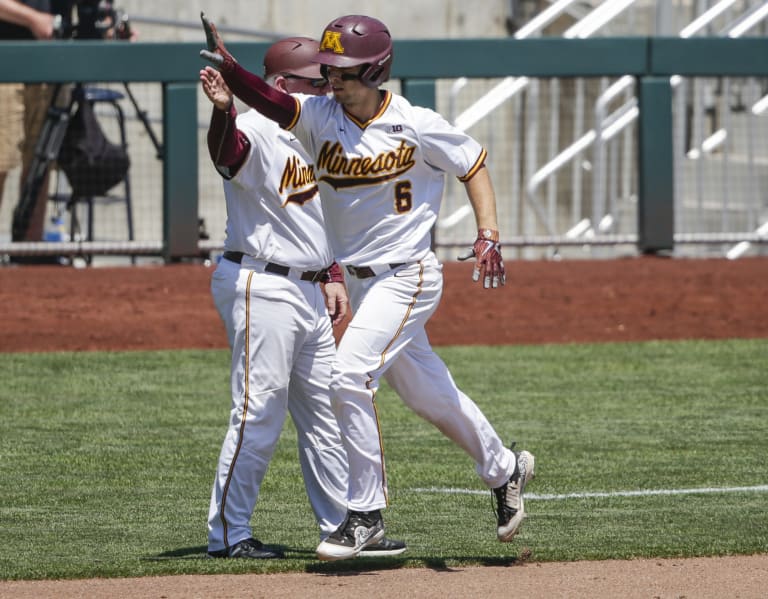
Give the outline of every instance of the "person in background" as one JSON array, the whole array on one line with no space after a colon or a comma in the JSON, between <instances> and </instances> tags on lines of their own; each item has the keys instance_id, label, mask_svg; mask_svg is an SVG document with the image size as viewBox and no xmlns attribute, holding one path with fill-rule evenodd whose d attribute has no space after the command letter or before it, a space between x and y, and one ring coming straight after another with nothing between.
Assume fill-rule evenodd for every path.
<instances>
[{"instance_id":1,"label":"person in background","mask_svg":"<svg viewBox=\"0 0 768 599\"><path fill-rule=\"evenodd\" d=\"M80 39L117 39L135 41L139 32L130 28L127 21L120 21L111 1L103 0L0 0L0 41L15 41L46 40L73 37ZM70 100L70 86L41 83L2 83L0 87L0 131L4 132L0 140L0 202L3 201L6 180L10 171L21 165L20 189L26 179L35 155L36 148L49 109L54 101L56 106L66 106ZM14 214L13 241L40 241L43 237L48 196L48 169L45 173L37 194L23 214ZM31 262L46 261L45 257L26 258Z\"/></svg>"},{"instance_id":2,"label":"person in background","mask_svg":"<svg viewBox=\"0 0 768 599\"><path fill-rule=\"evenodd\" d=\"M44 84L1 83L0 88L0 130L3 134L0 138L0 203L3 199L5 184L10 170L22 166L21 181L25 179L34 155L35 147L51 101L52 86ZM54 38L56 20L50 0L0 0L0 40L48 40ZM47 199L47 175L35 201L28 227L20 241L37 241L42 239Z\"/></svg>"}]
</instances>

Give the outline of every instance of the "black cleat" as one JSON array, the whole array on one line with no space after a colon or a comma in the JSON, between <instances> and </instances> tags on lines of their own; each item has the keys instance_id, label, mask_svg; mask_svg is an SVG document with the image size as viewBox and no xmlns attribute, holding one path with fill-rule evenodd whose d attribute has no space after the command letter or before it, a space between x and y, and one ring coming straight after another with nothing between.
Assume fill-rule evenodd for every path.
<instances>
[{"instance_id":1,"label":"black cleat","mask_svg":"<svg viewBox=\"0 0 768 599\"><path fill-rule=\"evenodd\" d=\"M405 542L403 541L383 537L379 542L363 547L358 557L379 557L400 555L406 551L407 547Z\"/></svg>"},{"instance_id":2,"label":"black cleat","mask_svg":"<svg viewBox=\"0 0 768 599\"><path fill-rule=\"evenodd\" d=\"M208 552L208 556L214 558L237 558L260 559L267 559L284 558L283 552L279 550L266 548L261 541L253 538L249 538L241 541L229 547L222 550Z\"/></svg>"},{"instance_id":3,"label":"black cleat","mask_svg":"<svg viewBox=\"0 0 768 599\"><path fill-rule=\"evenodd\" d=\"M523 497L524 488L528 482L534 478L534 472L535 460L533 455L527 451L515 452L516 467L508 482L498 488L492 490L496 503L497 527L497 536L500 542L509 542L516 535L525 516Z\"/></svg>"},{"instance_id":4,"label":"black cleat","mask_svg":"<svg viewBox=\"0 0 768 599\"><path fill-rule=\"evenodd\" d=\"M317 549L317 555L320 560L332 561L353 558L360 554L363 548L381 541L384 537L384 526L380 511L376 510L370 512L348 511L346 518L339 528L320 544Z\"/></svg>"}]
</instances>

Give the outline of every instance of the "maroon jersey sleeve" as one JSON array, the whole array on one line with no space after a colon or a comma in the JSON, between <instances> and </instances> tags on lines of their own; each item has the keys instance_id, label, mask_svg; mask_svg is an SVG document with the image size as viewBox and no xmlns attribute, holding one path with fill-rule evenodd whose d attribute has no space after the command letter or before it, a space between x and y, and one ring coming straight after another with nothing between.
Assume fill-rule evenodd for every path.
<instances>
[{"instance_id":1,"label":"maroon jersey sleeve","mask_svg":"<svg viewBox=\"0 0 768 599\"><path fill-rule=\"evenodd\" d=\"M248 155L250 148L250 143L245 134L236 127L236 120L237 112L233 102L227 111L214 108L212 112L211 121L207 136L207 143L210 156L219 173L226 178L232 178L243 164Z\"/></svg>"}]
</instances>

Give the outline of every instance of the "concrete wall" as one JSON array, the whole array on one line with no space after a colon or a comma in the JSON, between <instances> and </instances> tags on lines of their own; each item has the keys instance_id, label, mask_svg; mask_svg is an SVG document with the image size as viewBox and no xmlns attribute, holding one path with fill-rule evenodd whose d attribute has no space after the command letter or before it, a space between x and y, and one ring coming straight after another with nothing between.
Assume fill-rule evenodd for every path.
<instances>
[{"instance_id":1,"label":"concrete wall","mask_svg":"<svg viewBox=\"0 0 768 599\"><path fill-rule=\"evenodd\" d=\"M364 2L348 0L326 0L319 2L312 0L213 0L190 2L186 0L115 0L115 4L129 15L198 23L201 9L219 26L290 35L319 36L324 26L334 18L347 14L364 14L378 18L387 24L395 39L416 38L503 37L507 35L506 20L511 9L511 0L478 0L474 2L463 0L414 0L408 3L390 0L369 0ZM136 23L141 39L147 41L194 41L201 38L202 30L161 27L144 23ZM227 39L255 39L234 34L227 34Z\"/></svg>"}]
</instances>

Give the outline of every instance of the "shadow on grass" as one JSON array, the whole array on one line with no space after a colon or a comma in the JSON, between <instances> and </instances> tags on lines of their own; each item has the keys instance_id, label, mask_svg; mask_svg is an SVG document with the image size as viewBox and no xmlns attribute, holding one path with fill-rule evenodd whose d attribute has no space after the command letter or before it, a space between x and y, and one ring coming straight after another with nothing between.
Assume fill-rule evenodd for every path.
<instances>
[{"instance_id":1,"label":"shadow on grass","mask_svg":"<svg viewBox=\"0 0 768 599\"><path fill-rule=\"evenodd\" d=\"M478 556L453 556L449 558L420 557L412 554L408 555L384 557L359 557L354 559L334 561L319 561L314 550L294 549L278 545L268 545L272 549L281 549L285 554L285 560L309 561L303 568L304 572L334 576L350 576L409 567L427 568L439 572L454 572L470 566L485 566L492 567L521 565L526 561L525 557L511 556L498 557ZM167 561L210 559L207 553L207 546L195 546L175 549L141 558L144 561L152 561L156 562ZM254 560L262 562L278 562L284 560ZM302 570L300 564L297 570Z\"/></svg>"},{"instance_id":2,"label":"shadow on grass","mask_svg":"<svg viewBox=\"0 0 768 599\"><path fill-rule=\"evenodd\" d=\"M194 546L174 549L154 555L145 556L141 560L148 561L167 561L197 559L213 559L208 556L207 550L207 546ZM293 549L282 545L270 544L265 544L263 548L282 551L285 555L287 559L316 559L314 551L299 549ZM253 560L256 561L273 561L271 560Z\"/></svg>"},{"instance_id":3,"label":"shadow on grass","mask_svg":"<svg viewBox=\"0 0 768 599\"><path fill-rule=\"evenodd\" d=\"M523 562L519 557L455 556L447 559L439 558L420 557L413 556L383 557L361 557L350 560L343 560L332 562L317 562L306 565L305 571L309 573L343 576L357 575L375 571L399 569L406 566L427 568L439 572L447 572L458 571L468 566L514 566Z\"/></svg>"},{"instance_id":4,"label":"shadow on grass","mask_svg":"<svg viewBox=\"0 0 768 599\"><path fill-rule=\"evenodd\" d=\"M208 558L207 551L207 546L198 546L192 547L180 548L160 553L161 554L146 556L140 559L144 561L170 561L182 559L193 559Z\"/></svg>"}]
</instances>

